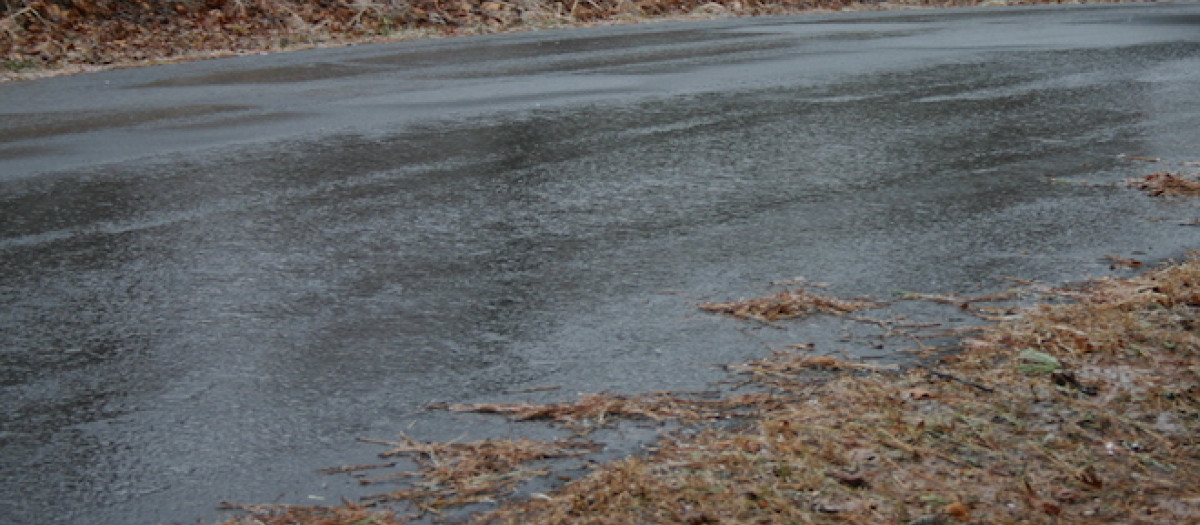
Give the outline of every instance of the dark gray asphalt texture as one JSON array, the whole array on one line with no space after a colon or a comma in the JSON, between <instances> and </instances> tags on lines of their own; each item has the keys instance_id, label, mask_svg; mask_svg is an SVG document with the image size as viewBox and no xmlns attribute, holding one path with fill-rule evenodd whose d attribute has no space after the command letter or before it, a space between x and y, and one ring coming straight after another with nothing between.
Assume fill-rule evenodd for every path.
<instances>
[{"instance_id":1,"label":"dark gray asphalt texture","mask_svg":"<svg viewBox=\"0 0 1200 525\"><path fill-rule=\"evenodd\" d=\"M889 299L898 291L945 293L1004 289L1007 276L1057 283L1112 273L1106 254L1157 262L1200 246L1195 203L1154 199L1122 186L1123 179L1180 166L1131 160L1120 155L1200 162L1200 4L902 12L639 25L367 46L191 63L0 85L0 523L126 524L215 520L218 501L321 503L358 491L348 479L315 474L322 467L371 462L380 448L355 442L358 436L388 439L403 431L418 439L479 438L525 431L501 418L422 412L427 401L566 400L581 392L709 388L723 373L713 365L765 355L767 344L815 342L818 350L892 358L903 344L868 345L853 321L820 318L771 330L699 313L696 303L772 293L770 281L797 277L831 283L828 293ZM869 315L922 315L921 306L898 306ZM534 394L504 393L545 384L562 389Z\"/></svg>"}]
</instances>

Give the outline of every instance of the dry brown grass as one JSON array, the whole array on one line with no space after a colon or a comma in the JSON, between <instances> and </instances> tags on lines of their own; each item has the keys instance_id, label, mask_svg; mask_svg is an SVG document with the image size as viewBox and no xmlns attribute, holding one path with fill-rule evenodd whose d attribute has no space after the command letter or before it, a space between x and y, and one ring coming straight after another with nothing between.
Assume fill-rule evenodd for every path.
<instances>
[{"instance_id":1,"label":"dry brown grass","mask_svg":"<svg viewBox=\"0 0 1200 525\"><path fill-rule=\"evenodd\" d=\"M1014 321L995 325L967 345L967 349L936 364L899 373L865 372L853 366L821 383L803 372L812 357L782 354L743 367L743 371L767 379L784 402L762 412L742 430L717 429L666 439L647 458L632 458L611 465L567 487L552 498L507 506L481 518L492 523L1183 523L1200 519L1200 411L1200 339L1193 333L1200 294L1200 262L1194 259L1133 279L1098 281L1083 289L1057 292L1073 303L1035 306Z\"/></svg>"},{"instance_id":2,"label":"dry brown grass","mask_svg":"<svg viewBox=\"0 0 1200 525\"><path fill-rule=\"evenodd\" d=\"M818 313L837 314L845 314L867 309L879 307L883 304L871 300L858 298L848 299L816 294L803 289L797 289L780 292L767 297L721 303L704 303L699 308L710 312L718 313L744 320L752 320L768 323L780 320L802 317Z\"/></svg>"},{"instance_id":3,"label":"dry brown grass","mask_svg":"<svg viewBox=\"0 0 1200 525\"><path fill-rule=\"evenodd\" d=\"M655 393L631 395L599 393L584 395L579 401L553 404L511 403L460 404L436 406L431 408L444 408L458 412L493 413L507 415L518 421L547 420L563 426L574 431L579 435L585 435L594 429L620 419L640 419L660 421L669 419L689 423L726 417L741 409L758 407L771 399L764 394L746 394L716 399L704 399L670 393Z\"/></svg>"},{"instance_id":4,"label":"dry brown grass","mask_svg":"<svg viewBox=\"0 0 1200 525\"><path fill-rule=\"evenodd\" d=\"M549 459L577 456L598 450L599 445L590 442L565 440L547 441L526 439L510 440L487 440L465 443L422 443L406 438L404 442L386 443L392 449L379 455L385 458L402 455L412 458L419 467L418 471L360 479L360 483L373 484L405 478L413 478L417 480L401 489L368 497L369 502L407 501L424 511L438 513L440 509L484 502L495 502L497 498L508 493L522 482L533 477L550 475L548 471L532 467L531 463Z\"/></svg>"},{"instance_id":5,"label":"dry brown grass","mask_svg":"<svg viewBox=\"0 0 1200 525\"><path fill-rule=\"evenodd\" d=\"M239 510L245 512L243 516L224 522L225 525L393 525L404 522L391 513L367 508L347 501L344 505L335 507L300 506L278 505L249 505L223 504L222 508L229 510Z\"/></svg>"},{"instance_id":6,"label":"dry brown grass","mask_svg":"<svg viewBox=\"0 0 1200 525\"><path fill-rule=\"evenodd\" d=\"M1183 173L1174 173L1166 171L1161 171L1141 177L1129 179L1126 183L1131 187L1143 190L1153 196L1200 196L1200 177Z\"/></svg>"},{"instance_id":7,"label":"dry brown grass","mask_svg":"<svg viewBox=\"0 0 1200 525\"><path fill-rule=\"evenodd\" d=\"M1200 519L1200 340L1195 331L1200 303L1200 259L1195 256L1130 279L1111 278L1050 292L1045 301L982 330L959 351L905 370L881 368L798 351L778 352L764 359L730 368L758 391L711 400L668 394L586 396L576 403L457 405L442 408L502 413L518 419L544 419L570 426L594 426L619 418L677 418L688 425L652 446L646 455L608 463L557 491L526 501L509 501L472 521L497 524L758 523L1133 523L1188 523ZM428 502L481 501L474 480L506 480L485 491L488 498L503 494L531 458L544 457L543 447L561 447L559 443L436 445L405 441L392 451L458 459L423 463L413 492L397 493L402 500L414 494ZM296 521L286 523L344 525L355 521ZM588 449L582 445L552 452L566 455ZM483 468L470 455L483 455Z\"/></svg>"}]
</instances>

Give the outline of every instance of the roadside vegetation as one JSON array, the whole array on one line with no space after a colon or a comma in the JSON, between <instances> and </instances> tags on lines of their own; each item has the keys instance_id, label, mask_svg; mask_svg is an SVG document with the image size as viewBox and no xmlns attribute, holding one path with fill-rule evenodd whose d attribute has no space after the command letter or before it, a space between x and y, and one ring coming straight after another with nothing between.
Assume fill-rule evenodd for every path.
<instances>
[{"instance_id":1,"label":"roadside vegetation","mask_svg":"<svg viewBox=\"0 0 1200 525\"><path fill-rule=\"evenodd\" d=\"M959 348L928 350L904 368L873 365L813 354L806 348L782 349L761 360L729 367L744 392L711 399L661 393L640 395L595 394L567 403L451 405L438 408L503 414L517 420L544 420L572 430L572 437L554 441L494 440L460 443L423 443L408 439L386 444L384 458L405 454L415 459L420 470L402 474L405 487L338 507L240 506L247 514L226 524L394 524L436 516L459 505L501 502L497 509L473 517L473 522L502 524L567 523L916 523L1186 523L1200 517L1200 338L1195 330L1200 299L1200 253L1132 278L1113 278L1042 292L1043 300L963 337ZM510 502L504 498L523 480L551 474L543 460L586 454L598 446L585 438L596 427L627 418L680 421L684 429L667 435L641 455L603 464L556 491ZM401 516L377 510L404 501L416 511ZM399 476L363 477L362 483L396 482ZM362 473L374 466L345 467L344 471ZM977 302L963 297L964 311Z\"/></svg>"},{"instance_id":2,"label":"roadside vegetation","mask_svg":"<svg viewBox=\"0 0 1200 525\"><path fill-rule=\"evenodd\" d=\"M655 392L637 395L595 394L557 404L503 403L434 406L430 409L485 413L560 426L568 436L557 440L506 439L456 443L423 443L404 436L395 442L379 441L384 459L407 455L418 469L391 474L369 474L394 463L342 467L333 471L355 476L364 484L401 487L337 507L229 505L246 513L224 525L340 525L454 521L447 512L465 505L484 503L491 509L460 519L482 524L777 523L913 524L996 523L1058 524L1083 523L1159 524L1200 522L1200 335L1200 251L1151 269L1131 265L1141 275L1105 278L1054 288L1028 283L988 296L906 294L895 300L936 301L986 321L980 326L957 329L956 345L895 350L912 353L903 366L871 364L818 354L810 344L781 348L763 359L727 367L732 378L721 396ZM600 447L588 438L596 429L626 420L671 421L679 426L637 455L603 463L545 493L511 496L526 479L553 476L548 459L586 456ZM750 323L775 324L810 315L859 315L881 304L867 299L841 299L798 288L762 298L700 305L700 309ZM1195 194L1191 188L1175 192L1178 180L1196 182L1196 174L1160 172L1126 182L1161 199Z\"/></svg>"},{"instance_id":3,"label":"roadside vegetation","mask_svg":"<svg viewBox=\"0 0 1200 525\"><path fill-rule=\"evenodd\" d=\"M116 0L0 0L0 79L8 80L184 60L371 42L463 35L609 23L623 23L685 17L745 16L823 11L896 9L900 8L1053 3L1082 3L1093 0L715 0Z\"/></svg>"}]
</instances>

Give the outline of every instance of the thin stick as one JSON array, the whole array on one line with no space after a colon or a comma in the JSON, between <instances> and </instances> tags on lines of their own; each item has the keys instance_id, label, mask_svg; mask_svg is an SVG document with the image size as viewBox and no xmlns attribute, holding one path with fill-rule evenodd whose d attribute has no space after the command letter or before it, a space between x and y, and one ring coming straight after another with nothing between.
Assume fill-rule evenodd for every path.
<instances>
[{"instance_id":1,"label":"thin stick","mask_svg":"<svg viewBox=\"0 0 1200 525\"><path fill-rule=\"evenodd\" d=\"M924 369L933 376L942 379L952 380L978 389L988 393L996 393L995 389L967 380L948 374L936 371L928 367L920 366L920 368Z\"/></svg>"},{"instance_id":2,"label":"thin stick","mask_svg":"<svg viewBox=\"0 0 1200 525\"><path fill-rule=\"evenodd\" d=\"M328 468L317 471L318 473L331 475L333 474L348 473L362 470L366 470L382 468L388 468L396 466L396 462L388 462L390 463L376 464L350 465Z\"/></svg>"},{"instance_id":3,"label":"thin stick","mask_svg":"<svg viewBox=\"0 0 1200 525\"><path fill-rule=\"evenodd\" d=\"M505 390L501 392L504 394L516 394L531 393L560 390L562 385L549 385L547 386L541 386L521 389Z\"/></svg>"}]
</instances>

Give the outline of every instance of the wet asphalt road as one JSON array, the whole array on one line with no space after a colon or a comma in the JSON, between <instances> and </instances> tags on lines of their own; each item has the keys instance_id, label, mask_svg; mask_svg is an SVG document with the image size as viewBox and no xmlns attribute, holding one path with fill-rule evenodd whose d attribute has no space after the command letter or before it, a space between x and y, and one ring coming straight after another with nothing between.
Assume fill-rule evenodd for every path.
<instances>
[{"instance_id":1,"label":"wet asphalt road","mask_svg":"<svg viewBox=\"0 0 1200 525\"><path fill-rule=\"evenodd\" d=\"M371 46L203 62L0 85L0 523L137 524L215 519L217 501L318 503L356 492L346 480L315 475L320 467L371 462L378 449L356 443L354 437L391 438L402 430L419 439L478 438L521 431L499 419L422 412L426 401L569 400L577 392L704 388L722 376L712 365L762 355L767 343L816 342L818 351L848 351L886 359L901 347L839 340L852 322L820 319L779 330L752 329L695 311L697 301L762 295L773 280L797 277L832 283L831 293L889 298L895 291L968 292L1003 288L1007 275L1053 283L1111 273L1105 254L1157 261L1200 246L1195 204L1150 199L1118 183L1169 166L1122 159L1121 154L1185 161L1200 161L1200 4L840 15L629 26ZM558 391L512 396L505 390L558 385Z\"/></svg>"}]
</instances>

